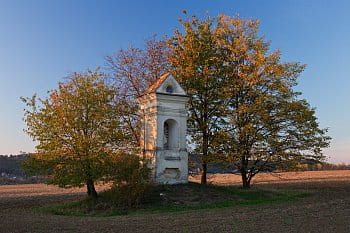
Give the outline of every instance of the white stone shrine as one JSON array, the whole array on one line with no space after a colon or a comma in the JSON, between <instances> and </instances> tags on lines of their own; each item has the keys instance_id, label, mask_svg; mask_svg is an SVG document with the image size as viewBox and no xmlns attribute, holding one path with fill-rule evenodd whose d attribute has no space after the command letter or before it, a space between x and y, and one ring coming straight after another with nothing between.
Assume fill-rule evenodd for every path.
<instances>
[{"instance_id":1,"label":"white stone shrine","mask_svg":"<svg viewBox=\"0 0 350 233\"><path fill-rule=\"evenodd\" d=\"M187 94L179 84L175 78L168 73L164 75L141 96L137 99L140 105L140 112L142 120L141 140L142 155L146 158L150 160L149 164L152 171L152 178L155 183L162 184L175 184L188 182L188 155L186 147L187 114L186 105L188 98Z\"/></svg>"}]
</instances>

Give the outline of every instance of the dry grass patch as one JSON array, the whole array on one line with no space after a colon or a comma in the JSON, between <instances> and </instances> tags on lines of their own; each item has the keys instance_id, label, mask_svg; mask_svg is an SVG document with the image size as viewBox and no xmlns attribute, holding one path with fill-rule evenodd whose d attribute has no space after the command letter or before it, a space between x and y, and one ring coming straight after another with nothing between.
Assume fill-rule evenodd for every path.
<instances>
[{"instance_id":1,"label":"dry grass patch","mask_svg":"<svg viewBox=\"0 0 350 233\"><path fill-rule=\"evenodd\" d=\"M306 171L294 172L264 173L260 173L255 176L252 181L252 186L259 184L266 184L279 183L283 184L290 183L307 183L327 181L327 182L336 181L336 182L343 181L350 181L350 170L335 170L333 171ZM241 185L241 178L239 174L208 174L208 182L212 184L223 185ZM200 182L200 176L193 176L189 179L194 182Z\"/></svg>"}]
</instances>

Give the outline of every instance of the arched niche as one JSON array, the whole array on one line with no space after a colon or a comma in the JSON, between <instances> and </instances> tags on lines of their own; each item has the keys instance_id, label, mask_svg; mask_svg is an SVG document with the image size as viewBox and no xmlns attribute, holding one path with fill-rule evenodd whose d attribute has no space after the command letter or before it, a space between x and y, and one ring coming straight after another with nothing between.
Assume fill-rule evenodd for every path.
<instances>
[{"instance_id":1,"label":"arched niche","mask_svg":"<svg viewBox=\"0 0 350 233\"><path fill-rule=\"evenodd\" d=\"M163 148L166 150L170 150L175 149L179 147L179 127L177 121L176 121L173 119L169 119L165 121L163 127Z\"/></svg>"}]
</instances>

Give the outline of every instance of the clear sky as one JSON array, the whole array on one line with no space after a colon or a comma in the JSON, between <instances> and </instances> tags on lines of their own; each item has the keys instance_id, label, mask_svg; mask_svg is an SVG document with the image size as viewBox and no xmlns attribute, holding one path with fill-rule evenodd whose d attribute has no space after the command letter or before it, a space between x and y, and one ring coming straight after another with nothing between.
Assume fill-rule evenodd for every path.
<instances>
[{"instance_id":1,"label":"clear sky","mask_svg":"<svg viewBox=\"0 0 350 233\"><path fill-rule=\"evenodd\" d=\"M0 0L0 154L16 154L21 151L34 152L34 142L23 132L24 124L22 120L24 107L19 98L37 93L41 96L45 96L46 91L55 88L57 84L68 72L79 71L104 65L104 57L131 44L142 47L144 40L155 34L161 36L165 34L171 35L174 28L180 26L177 20L185 9L190 14L203 15L207 10L211 16L223 13L230 15L239 15L246 18L258 18L261 22L261 31L271 43L272 49L282 49L283 61L299 61L308 65L300 80L297 89L303 92L303 96L317 109L317 116L322 127L329 127L329 133L333 138L331 146L326 152L332 162L343 162L350 163L350 15L350 0L169 0L128 0L120 1L94 0L68 0L36 1Z\"/></svg>"}]
</instances>

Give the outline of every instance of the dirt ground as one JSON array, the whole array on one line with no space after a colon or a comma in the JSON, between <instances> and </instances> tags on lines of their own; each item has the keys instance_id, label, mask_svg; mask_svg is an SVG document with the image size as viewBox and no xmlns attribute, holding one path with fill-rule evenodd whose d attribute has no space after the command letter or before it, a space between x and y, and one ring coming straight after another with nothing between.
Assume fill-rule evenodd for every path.
<instances>
[{"instance_id":1,"label":"dirt ground","mask_svg":"<svg viewBox=\"0 0 350 233\"><path fill-rule=\"evenodd\" d=\"M276 204L205 210L170 213L110 217L106 218L58 216L41 214L33 211L33 207L45 205L49 203L58 203L81 198L85 193L85 189L62 189L41 184L31 185L8 185L0 186L0 232L90 232L217 232L345 232L350 232L350 171L320 171L316 172L294 172L274 174L259 174L253 182L254 187L270 189L279 189L304 190L311 193L312 195L297 202L288 202ZM226 185L233 184L240 185L240 176L223 173L222 175L210 175L209 179L211 183ZM192 177L191 181L197 181L199 177ZM106 187L100 185L97 189L101 190Z\"/></svg>"}]
</instances>

